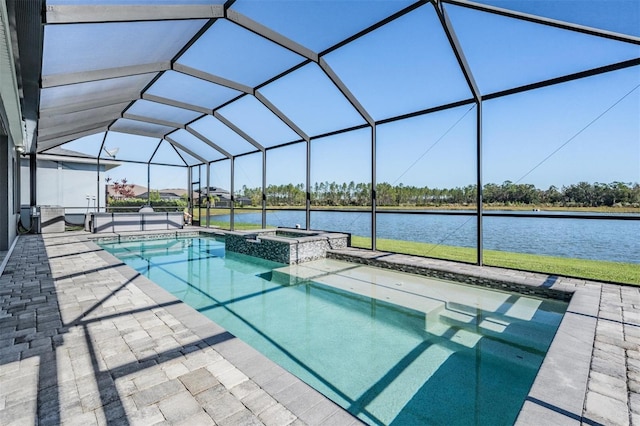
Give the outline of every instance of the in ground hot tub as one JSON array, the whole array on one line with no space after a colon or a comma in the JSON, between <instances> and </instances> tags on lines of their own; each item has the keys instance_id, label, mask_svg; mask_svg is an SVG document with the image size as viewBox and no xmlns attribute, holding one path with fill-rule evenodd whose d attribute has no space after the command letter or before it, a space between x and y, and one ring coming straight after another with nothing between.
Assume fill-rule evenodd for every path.
<instances>
[{"instance_id":1,"label":"in ground hot tub","mask_svg":"<svg viewBox=\"0 0 640 426\"><path fill-rule=\"evenodd\" d=\"M268 229L245 231L226 231L225 250L248 255L286 264L296 264L318 259L325 258L327 250L345 248L350 245L350 234L334 233L322 231L310 231L292 228L279 228L275 229Z\"/></svg>"}]
</instances>

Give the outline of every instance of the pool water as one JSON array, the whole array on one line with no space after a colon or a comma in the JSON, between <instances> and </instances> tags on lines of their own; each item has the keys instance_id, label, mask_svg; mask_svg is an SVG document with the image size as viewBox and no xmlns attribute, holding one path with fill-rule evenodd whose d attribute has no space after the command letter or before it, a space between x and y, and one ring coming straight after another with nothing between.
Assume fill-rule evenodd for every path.
<instances>
[{"instance_id":1,"label":"pool water","mask_svg":"<svg viewBox=\"0 0 640 426\"><path fill-rule=\"evenodd\" d=\"M291 266L224 251L224 239L194 238L102 244L105 249L324 394L368 424L413 425L512 425L526 397L567 306L564 302L534 298L327 259Z\"/></svg>"}]
</instances>

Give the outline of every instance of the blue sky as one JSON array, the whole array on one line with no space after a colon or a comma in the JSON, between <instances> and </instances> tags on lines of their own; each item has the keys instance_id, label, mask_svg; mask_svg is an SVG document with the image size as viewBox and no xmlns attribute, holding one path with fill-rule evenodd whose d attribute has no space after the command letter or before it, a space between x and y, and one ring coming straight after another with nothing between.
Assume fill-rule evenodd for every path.
<instances>
[{"instance_id":1,"label":"blue sky","mask_svg":"<svg viewBox=\"0 0 640 426\"><path fill-rule=\"evenodd\" d=\"M544 188L580 182L640 182L640 67L636 67L484 102L483 107L483 176L485 182L521 181ZM426 5L324 57L373 118L377 120L472 97L441 30L431 5ZM511 19L454 6L445 5L482 95L526 84L640 57L640 46ZM377 127L378 182L435 187L463 186L475 183L475 146L476 108L470 105ZM410 3L405 1L261 2L237 1L234 8L313 49L322 50L343 37ZM240 83L254 85L303 60L299 56L267 43L255 45L257 38L229 22L217 23L179 62L231 79L236 74ZM308 64L259 92L312 136L365 122L338 92L317 64ZM370 128L312 141L312 181L361 182L370 181ZM574 22L635 34L640 26L640 2L617 0L523 2L507 0L484 3L515 7L528 13L540 13L553 18L571 17ZM250 97L222 109L218 112L267 147L298 139L295 133L274 118L258 101ZM304 183L306 150L303 144L267 153L268 183ZM141 158L160 141L114 134L107 137L107 148L120 147L118 158ZM236 188L261 186L261 155L253 155L236 159ZM186 176L172 168L152 168L152 188L185 187ZM146 185L147 170L145 165L124 165L111 171L110 177ZM216 164L212 171L212 185L229 188L229 164ZM162 78L149 91L160 96L176 90L177 75ZM204 132L220 128L219 120L209 117L193 125ZM154 159L174 163L172 148L163 145ZM199 91L180 100L200 105L208 100ZM357 19L345 19L351 15L334 13L340 6L358 12ZM210 138L232 149L228 133ZM214 37L230 37L227 45L211 44ZM189 134L180 135L185 144L189 143ZM295 19L282 13L285 6Z\"/></svg>"}]
</instances>

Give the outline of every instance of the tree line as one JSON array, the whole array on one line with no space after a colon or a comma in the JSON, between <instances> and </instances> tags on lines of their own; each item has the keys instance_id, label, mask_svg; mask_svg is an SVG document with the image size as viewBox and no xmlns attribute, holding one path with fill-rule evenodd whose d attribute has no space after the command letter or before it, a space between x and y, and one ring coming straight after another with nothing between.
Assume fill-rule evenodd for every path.
<instances>
[{"instance_id":1,"label":"tree line","mask_svg":"<svg viewBox=\"0 0 640 426\"><path fill-rule=\"evenodd\" d=\"M538 205L568 207L611 207L615 206L640 207L640 184L619 182L605 183L594 183L582 182L561 187L551 186L547 189L536 188L535 185L506 181L501 184L490 183L483 185L483 200L486 204L502 206L517 205ZM377 184L377 205L394 207L407 206L420 207L475 204L477 195L476 185L451 188L440 188L420 187L401 184L394 185L384 182ZM317 206L364 206L371 205L371 183L351 183L326 182L313 183L310 194L311 204ZM302 183L301 184L269 185L266 189L267 204L271 206L304 206L306 198L305 187ZM253 206L259 206L262 199L262 189L243 186L236 195L249 198Z\"/></svg>"}]
</instances>

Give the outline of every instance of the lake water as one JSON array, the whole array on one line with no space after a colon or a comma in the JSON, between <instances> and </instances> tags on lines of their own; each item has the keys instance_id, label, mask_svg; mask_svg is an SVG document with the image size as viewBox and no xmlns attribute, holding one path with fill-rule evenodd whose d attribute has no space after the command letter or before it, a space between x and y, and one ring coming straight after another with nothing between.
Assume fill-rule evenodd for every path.
<instances>
[{"instance_id":1,"label":"lake water","mask_svg":"<svg viewBox=\"0 0 640 426\"><path fill-rule=\"evenodd\" d=\"M632 263L640 263L640 220L565 219L538 217L484 217L483 219L484 229L484 249L565 257ZM425 215L386 213L377 215L377 238L422 242L453 246L476 247L476 220L475 216L445 215ZM371 214L364 212L339 212L311 211L311 229L331 230L366 237L371 235ZM298 224L305 228L305 211L267 211L267 224L271 226L293 227ZM261 212L235 214L235 222L261 224ZM212 220L229 222L229 215L211 215Z\"/></svg>"}]
</instances>

